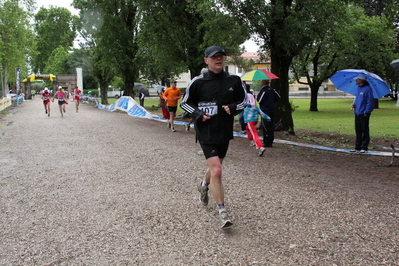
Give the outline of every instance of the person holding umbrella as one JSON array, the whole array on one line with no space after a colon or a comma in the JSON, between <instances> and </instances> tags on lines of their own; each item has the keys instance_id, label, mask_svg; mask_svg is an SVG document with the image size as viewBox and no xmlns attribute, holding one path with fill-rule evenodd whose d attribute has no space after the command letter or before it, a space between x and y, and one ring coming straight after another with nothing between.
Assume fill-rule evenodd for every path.
<instances>
[{"instance_id":1,"label":"person holding umbrella","mask_svg":"<svg viewBox=\"0 0 399 266\"><path fill-rule=\"evenodd\" d=\"M368 146L370 141L369 128L369 122L371 113L374 108L374 101L373 92L367 81L367 77L361 73L355 78L357 86L357 90L355 96L355 100L351 106L354 111L355 117L355 130L356 136L355 145L355 149L351 150L351 152L364 153L368 152Z\"/></svg>"}]
</instances>

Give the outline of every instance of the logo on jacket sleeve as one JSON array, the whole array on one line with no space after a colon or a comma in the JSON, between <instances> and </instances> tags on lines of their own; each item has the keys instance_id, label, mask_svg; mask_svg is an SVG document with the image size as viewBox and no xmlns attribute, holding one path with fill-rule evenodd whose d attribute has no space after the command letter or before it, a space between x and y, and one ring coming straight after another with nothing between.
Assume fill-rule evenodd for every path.
<instances>
[{"instance_id":1,"label":"logo on jacket sleeve","mask_svg":"<svg viewBox=\"0 0 399 266\"><path fill-rule=\"evenodd\" d=\"M234 91L232 87L230 87L228 91L230 92Z\"/></svg>"}]
</instances>

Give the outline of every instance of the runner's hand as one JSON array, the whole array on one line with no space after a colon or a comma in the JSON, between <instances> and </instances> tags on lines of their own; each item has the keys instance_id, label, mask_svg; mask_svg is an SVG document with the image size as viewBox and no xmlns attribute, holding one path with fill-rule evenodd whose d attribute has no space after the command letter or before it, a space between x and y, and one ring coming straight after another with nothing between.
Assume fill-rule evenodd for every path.
<instances>
[{"instance_id":1,"label":"runner's hand","mask_svg":"<svg viewBox=\"0 0 399 266\"><path fill-rule=\"evenodd\" d=\"M227 105L223 105L222 107L226 112L226 113L230 115L231 113L229 107Z\"/></svg>"}]
</instances>

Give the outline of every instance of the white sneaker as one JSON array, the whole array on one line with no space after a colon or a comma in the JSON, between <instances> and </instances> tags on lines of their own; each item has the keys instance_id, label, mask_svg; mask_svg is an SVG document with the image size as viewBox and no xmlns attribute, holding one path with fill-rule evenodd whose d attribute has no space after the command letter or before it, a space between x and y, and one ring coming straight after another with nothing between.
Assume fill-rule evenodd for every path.
<instances>
[{"instance_id":1,"label":"white sneaker","mask_svg":"<svg viewBox=\"0 0 399 266\"><path fill-rule=\"evenodd\" d=\"M175 127L171 127L172 132L176 132L177 131L173 128Z\"/></svg>"},{"instance_id":2,"label":"white sneaker","mask_svg":"<svg viewBox=\"0 0 399 266\"><path fill-rule=\"evenodd\" d=\"M220 209L219 211L219 215L222 222L222 224L221 228L226 228L233 225L233 224L226 210L227 209Z\"/></svg>"},{"instance_id":3,"label":"white sneaker","mask_svg":"<svg viewBox=\"0 0 399 266\"><path fill-rule=\"evenodd\" d=\"M167 123L167 128L171 128L171 124L169 120Z\"/></svg>"},{"instance_id":4,"label":"white sneaker","mask_svg":"<svg viewBox=\"0 0 399 266\"><path fill-rule=\"evenodd\" d=\"M265 151L265 147L261 147L259 150L259 155L260 157L263 156L263 155Z\"/></svg>"},{"instance_id":5,"label":"white sneaker","mask_svg":"<svg viewBox=\"0 0 399 266\"><path fill-rule=\"evenodd\" d=\"M190 130L190 124L186 124L185 127L187 132L191 131Z\"/></svg>"},{"instance_id":6,"label":"white sneaker","mask_svg":"<svg viewBox=\"0 0 399 266\"><path fill-rule=\"evenodd\" d=\"M200 193L200 201L201 201L203 206L207 206L209 201L209 198L208 194L209 188L205 186L202 186L203 181L201 180L198 184L197 188Z\"/></svg>"},{"instance_id":7,"label":"white sneaker","mask_svg":"<svg viewBox=\"0 0 399 266\"><path fill-rule=\"evenodd\" d=\"M250 143L250 147L255 146L255 142L252 140Z\"/></svg>"}]
</instances>

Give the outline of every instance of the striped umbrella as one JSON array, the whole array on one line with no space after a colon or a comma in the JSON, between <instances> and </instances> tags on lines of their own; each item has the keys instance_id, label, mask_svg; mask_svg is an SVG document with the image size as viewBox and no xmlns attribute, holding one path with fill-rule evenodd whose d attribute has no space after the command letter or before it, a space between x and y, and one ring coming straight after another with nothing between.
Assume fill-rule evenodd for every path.
<instances>
[{"instance_id":1,"label":"striped umbrella","mask_svg":"<svg viewBox=\"0 0 399 266\"><path fill-rule=\"evenodd\" d=\"M279 77L272 73L268 71L264 70L253 70L245 73L241 76L241 80L246 81L264 80L279 79Z\"/></svg>"}]
</instances>

